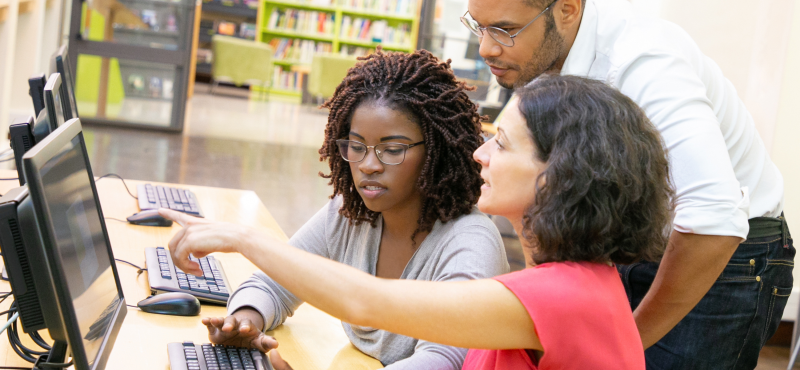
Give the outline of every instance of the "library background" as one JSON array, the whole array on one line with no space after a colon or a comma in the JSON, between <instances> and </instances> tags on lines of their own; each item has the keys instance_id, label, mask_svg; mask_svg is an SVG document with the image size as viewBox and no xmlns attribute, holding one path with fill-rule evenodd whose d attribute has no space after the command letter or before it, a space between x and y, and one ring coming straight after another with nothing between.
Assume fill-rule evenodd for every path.
<instances>
[{"instance_id":1,"label":"library background","mask_svg":"<svg viewBox=\"0 0 800 370\"><path fill-rule=\"evenodd\" d=\"M248 99L313 105L330 96L349 68L356 64L356 58L374 52L379 45L386 51L412 52L421 47L444 59L450 59L458 77L477 87L470 95L490 115L502 106L509 94L496 83L478 54L478 41L459 22L458 17L443 17L443 14L461 14L468 8L466 0L73 0L0 0L0 45L19 54L34 49L32 56L8 55L0 61L3 84L1 111L15 112L27 99L11 92L27 90L28 77L47 70L48 59L56 48L66 46L77 107L83 122L182 132L185 123L187 102L195 92L226 95L234 87L247 93L236 95ZM9 118L3 115L0 127L7 127ZM32 74L18 73L28 68Z\"/></svg>"}]
</instances>

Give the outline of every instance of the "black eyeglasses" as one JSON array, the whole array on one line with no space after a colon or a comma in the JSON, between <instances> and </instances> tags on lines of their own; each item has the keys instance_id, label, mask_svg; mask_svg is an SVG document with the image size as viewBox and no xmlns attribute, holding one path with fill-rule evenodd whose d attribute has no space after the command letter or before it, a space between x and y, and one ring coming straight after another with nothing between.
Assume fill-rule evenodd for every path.
<instances>
[{"instance_id":1,"label":"black eyeglasses","mask_svg":"<svg viewBox=\"0 0 800 370\"><path fill-rule=\"evenodd\" d=\"M336 141L339 147L340 153L343 159L348 162L360 162L366 157L367 153L370 148L374 149L377 157L381 162L387 165L396 165L401 164L404 160L407 149L424 144L424 141L411 144L393 143L383 143L372 146L367 146L366 144L351 140L341 139Z\"/></svg>"},{"instance_id":2,"label":"black eyeglasses","mask_svg":"<svg viewBox=\"0 0 800 370\"><path fill-rule=\"evenodd\" d=\"M510 47L514 46L514 38L516 37L525 29L552 7L558 0L554 0L541 12L532 20L529 22L513 35L502 29L497 27L481 27L471 16L468 10L460 19L461 21L472 33L481 38L487 33L497 42L505 46Z\"/></svg>"}]
</instances>

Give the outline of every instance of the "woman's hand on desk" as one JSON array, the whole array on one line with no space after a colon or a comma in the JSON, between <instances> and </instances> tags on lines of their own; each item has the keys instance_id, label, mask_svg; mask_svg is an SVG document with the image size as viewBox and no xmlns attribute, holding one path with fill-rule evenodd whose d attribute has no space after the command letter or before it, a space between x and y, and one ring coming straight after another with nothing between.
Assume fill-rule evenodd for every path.
<instances>
[{"instance_id":1,"label":"woman's hand on desk","mask_svg":"<svg viewBox=\"0 0 800 370\"><path fill-rule=\"evenodd\" d=\"M183 213L161 208L159 214L178 223L183 227L172 239L169 243L169 247L173 261L177 267L186 272L199 276L203 274L198 263L189 260L189 255L200 258L214 252L222 252L227 253L236 252L244 254L246 248L256 245L258 241L270 239L269 235L255 229L242 225L210 221L194 217Z\"/></svg>"},{"instance_id":2,"label":"woman's hand on desk","mask_svg":"<svg viewBox=\"0 0 800 370\"><path fill-rule=\"evenodd\" d=\"M263 326L263 320L259 312L250 308L244 308L236 311L234 314L224 318L220 317L207 317L202 319L202 323L207 326L209 333L209 338L212 343L257 349L265 353L277 347L278 343L273 337L265 335L261 330Z\"/></svg>"}]
</instances>

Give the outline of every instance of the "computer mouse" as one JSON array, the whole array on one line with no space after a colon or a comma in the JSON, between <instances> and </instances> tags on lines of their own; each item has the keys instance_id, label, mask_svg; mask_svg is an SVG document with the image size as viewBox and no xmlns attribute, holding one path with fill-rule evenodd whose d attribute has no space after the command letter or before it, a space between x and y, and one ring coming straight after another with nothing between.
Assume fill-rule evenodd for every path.
<instances>
[{"instance_id":1,"label":"computer mouse","mask_svg":"<svg viewBox=\"0 0 800 370\"><path fill-rule=\"evenodd\" d=\"M170 315L187 316L195 316L199 315L201 307L199 300L195 297L187 293L174 292L172 293L164 293L151 296L137 303L137 305L142 311L150 313Z\"/></svg>"},{"instance_id":2,"label":"computer mouse","mask_svg":"<svg viewBox=\"0 0 800 370\"><path fill-rule=\"evenodd\" d=\"M131 224L147 226L157 226L168 227L173 225L173 221L165 218L158 214L157 208L152 210L145 210L134 214L128 217L127 220Z\"/></svg>"}]
</instances>

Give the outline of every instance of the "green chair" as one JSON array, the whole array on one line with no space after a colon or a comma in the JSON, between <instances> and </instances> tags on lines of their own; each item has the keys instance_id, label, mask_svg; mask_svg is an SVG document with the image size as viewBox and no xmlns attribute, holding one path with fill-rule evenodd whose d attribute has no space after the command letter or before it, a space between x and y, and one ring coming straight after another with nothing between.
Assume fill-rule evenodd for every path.
<instances>
[{"instance_id":1,"label":"green chair","mask_svg":"<svg viewBox=\"0 0 800 370\"><path fill-rule=\"evenodd\" d=\"M308 79L308 92L312 95L318 98L327 98L333 95L337 86L342 82L349 69L353 67L358 61L355 57L336 54L318 54L313 56L310 72Z\"/></svg>"},{"instance_id":2,"label":"green chair","mask_svg":"<svg viewBox=\"0 0 800 370\"><path fill-rule=\"evenodd\" d=\"M214 35L212 39L212 80L211 93L213 94L215 87L221 82L231 83L237 86L245 85L262 87L264 91L270 86L273 69L273 48L267 44L228 36Z\"/></svg>"}]
</instances>

